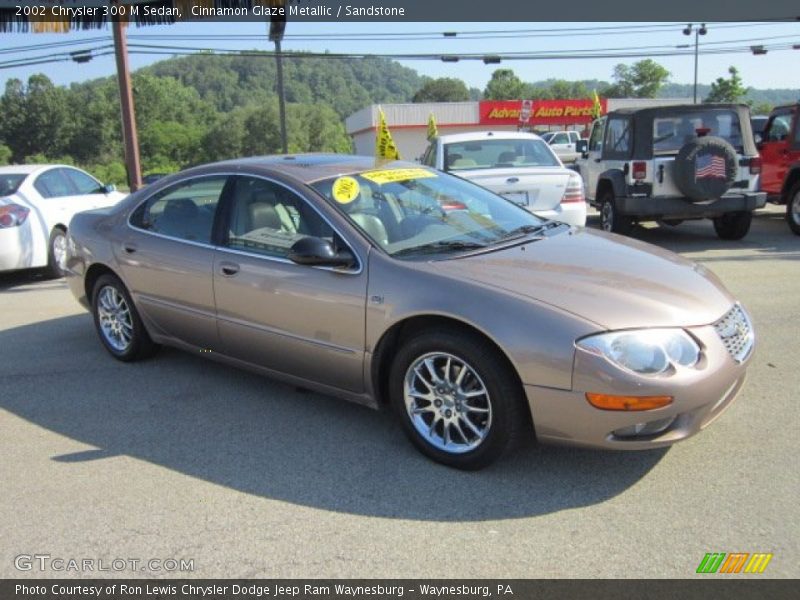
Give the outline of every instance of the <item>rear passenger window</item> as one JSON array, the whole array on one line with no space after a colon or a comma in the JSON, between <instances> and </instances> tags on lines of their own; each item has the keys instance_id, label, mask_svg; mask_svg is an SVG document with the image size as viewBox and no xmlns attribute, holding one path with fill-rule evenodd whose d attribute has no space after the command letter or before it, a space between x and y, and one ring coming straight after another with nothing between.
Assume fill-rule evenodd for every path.
<instances>
[{"instance_id":1,"label":"rear passenger window","mask_svg":"<svg viewBox=\"0 0 800 600\"><path fill-rule=\"evenodd\" d=\"M182 182L155 195L138 207L131 217L130 221L132 226L154 233L183 240L209 244L211 241L214 218L221 194L227 180L227 176L210 176Z\"/></svg>"}]
</instances>

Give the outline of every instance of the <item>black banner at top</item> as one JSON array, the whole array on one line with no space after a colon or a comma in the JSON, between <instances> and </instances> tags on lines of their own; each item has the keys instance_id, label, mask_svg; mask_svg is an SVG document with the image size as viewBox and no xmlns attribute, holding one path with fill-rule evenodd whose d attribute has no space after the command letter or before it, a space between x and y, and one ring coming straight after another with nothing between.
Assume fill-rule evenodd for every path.
<instances>
[{"instance_id":1,"label":"black banner at top","mask_svg":"<svg viewBox=\"0 0 800 600\"><path fill-rule=\"evenodd\" d=\"M553 0L122 0L0 0L0 30L29 29L30 23L46 21L67 21L83 28L104 25L107 21L120 19L143 25L199 19L215 19L229 21L261 21L275 19L340 23L357 22L558 22L749 21L783 20L796 21L800 18L800 6L796 0L769 0L756 3L725 0L671 0L667 2L650 2L642 0L571 0L564 2Z\"/></svg>"}]
</instances>

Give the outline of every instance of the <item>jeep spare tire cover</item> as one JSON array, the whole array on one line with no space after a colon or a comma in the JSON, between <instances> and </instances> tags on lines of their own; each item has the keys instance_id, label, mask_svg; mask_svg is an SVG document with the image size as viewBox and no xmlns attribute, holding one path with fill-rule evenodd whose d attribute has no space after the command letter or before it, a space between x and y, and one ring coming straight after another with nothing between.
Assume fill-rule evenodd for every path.
<instances>
[{"instance_id":1,"label":"jeep spare tire cover","mask_svg":"<svg viewBox=\"0 0 800 600\"><path fill-rule=\"evenodd\" d=\"M676 157L674 167L674 178L676 186L686 196L692 200L697 201L718 198L730 189L736 180L738 167L736 151L732 145L722 138L705 136L687 143L681 148Z\"/></svg>"}]
</instances>

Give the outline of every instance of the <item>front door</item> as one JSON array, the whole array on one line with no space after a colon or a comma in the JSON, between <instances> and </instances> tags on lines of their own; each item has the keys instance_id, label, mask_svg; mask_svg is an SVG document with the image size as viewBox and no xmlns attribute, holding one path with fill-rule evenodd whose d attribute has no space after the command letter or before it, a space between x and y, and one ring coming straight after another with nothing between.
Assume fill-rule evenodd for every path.
<instances>
[{"instance_id":1,"label":"front door","mask_svg":"<svg viewBox=\"0 0 800 600\"><path fill-rule=\"evenodd\" d=\"M288 259L289 250L296 241L307 236L327 238L340 248L345 244L344 240L306 199L278 182L253 176L237 176L227 197L225 239L218 250L214 263L214 279L221 352L249 363L353 392L364 391L363 374L367 273L362 262L352 269L334 269L299 265Z\"/></svg>"},{"instance_id":2,"label":"front door","mask_svg":"<svg viewBox=\"0 0 800 600\"><path fill-rule=\"evenodd\" d=\"M587 198L595 199L599 175L604 170L601 161L602 148L605 130L606 118L604 117L594 122L588 145L588 158L583 159L579 159L579 167L584 180Z\"/></svg>"},{"instance_id":3,"label":"front door","mask_svg":"<svg viewBox=\"0 0 800 600\"><path fill-rule=\"evenodd\" d=\"M771 195L777 195L781 193L784 179L792 158L791 146L792 126L794 107L787 107L776 111L771 117L763 133L764 140L759 149L762 159L761 188ZM795 130L794 135L798 135Z\"/></svg>"}]
</instances>

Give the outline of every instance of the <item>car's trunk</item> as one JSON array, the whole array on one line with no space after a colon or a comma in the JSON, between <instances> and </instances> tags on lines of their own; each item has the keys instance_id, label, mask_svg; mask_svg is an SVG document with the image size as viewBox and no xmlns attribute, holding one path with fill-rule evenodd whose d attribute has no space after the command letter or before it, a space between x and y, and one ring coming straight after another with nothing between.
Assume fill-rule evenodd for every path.
<instances>
[{"instance_id":1,"label":"car's trunk","mask_svg":"<svg viewBox=\"0 0 800 600\"><path fill-rule=\"evenodd\" d=\"M563 196L570 174L561 168L517 168L493 169L487 171L457 172L458 175L494 192L507 197L531 210L547 210L555 208L560 202Z\"/></svg>"}]
</instances>

